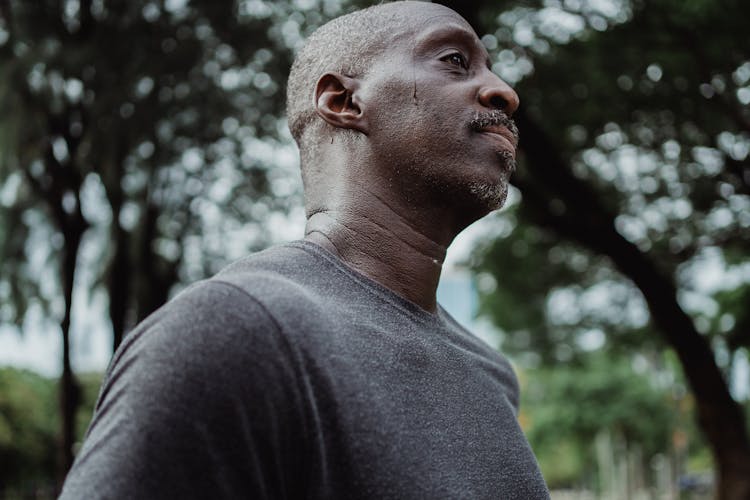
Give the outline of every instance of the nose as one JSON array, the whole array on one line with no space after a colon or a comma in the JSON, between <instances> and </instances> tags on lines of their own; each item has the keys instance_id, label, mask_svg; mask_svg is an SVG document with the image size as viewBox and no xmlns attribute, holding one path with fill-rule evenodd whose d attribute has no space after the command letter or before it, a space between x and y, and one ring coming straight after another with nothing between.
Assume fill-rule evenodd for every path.
<instances>
[{"instance_id":1,"label":"nose","mask_svg":"<svg viewBox=\"0 0 750 500\"><path fill-rule=\"evenodd\" d=\"M479 90L478 99L483 106L493 109L500 109L510 116L516 111L519 105L519 98L515 91L505 82L493 73L491 73L483 87Z\"/></svg>"}]
</instances>

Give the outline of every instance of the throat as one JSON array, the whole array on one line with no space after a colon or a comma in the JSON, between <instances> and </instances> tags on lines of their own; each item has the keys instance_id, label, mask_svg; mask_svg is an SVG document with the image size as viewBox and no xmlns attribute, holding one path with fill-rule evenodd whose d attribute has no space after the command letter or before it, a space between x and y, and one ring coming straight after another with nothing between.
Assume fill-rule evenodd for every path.
<instances>
[{"instance_id":1,"label":"throat","mask_svg":"<svg viewBox=\"0 0 750 500\"><path fill-rule=\"evenodd\" d=\"M437 313L436 292L447 248L434 242L403 221L388 217L383 220L368 212L367 217L356 210L318 210L308 218L305 233L305 239L321 246L340 258L344 263L359 273L386 287L430 313Z\"/></svg>"}]
</instances>

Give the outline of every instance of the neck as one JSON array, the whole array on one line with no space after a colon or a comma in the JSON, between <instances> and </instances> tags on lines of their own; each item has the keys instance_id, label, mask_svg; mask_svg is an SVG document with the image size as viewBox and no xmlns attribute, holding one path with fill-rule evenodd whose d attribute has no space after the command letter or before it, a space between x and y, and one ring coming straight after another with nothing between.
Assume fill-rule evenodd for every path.
<instances>
[{"instance_id":1,"label":"neck","mask_svg":"<svg viewBox=\"0 0 750 500\"><path fill-rule=\"evenodd\" d=\"M406 219L379 198L369 193L360 193L364 196L350 196L349 202L341 201L329 205L330 208L318 209L309 215L304 238L321 246L335 254L351 268L386 287L429 312L437 313L436 292L447 247L454 235L428 236L426 231L420 230L419 224ZM434 225L434 218L427 222Z\"/></svg>"}]
</instances>

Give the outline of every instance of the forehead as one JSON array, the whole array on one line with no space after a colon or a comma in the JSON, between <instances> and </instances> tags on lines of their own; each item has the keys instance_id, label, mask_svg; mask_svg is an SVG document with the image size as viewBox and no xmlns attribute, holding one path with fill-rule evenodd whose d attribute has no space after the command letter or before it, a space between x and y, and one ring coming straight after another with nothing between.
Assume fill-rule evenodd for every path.
<instances>
[{"instance_id":1,"label":"forehead","mask_svg":"<svg viewBox=\"0 0 750 500\"><path fill-rule=\"evenodd\" d=\"M405 2L400 5L399 14L404 23L391 33L392 37L387 51L401 49L413 49L431 42L454 40L471 44L480 44L479 40L475 32L465 19L452 10L441 5L421 2Z\"/></svg>"},{"instance_id":2,"label":"forehead","mask_svg":"<svg viewBox=\"0 0 750 500\"><path fill-rule=\"evenodd\" d=\"M456 12L449 8L439 4L420 2L404 2L402 6L403 15L410 21L415 30L423 29L437 24L454 23L462 26L473 33L473 30L466 20Z\"/></svg>"}]
</instances>

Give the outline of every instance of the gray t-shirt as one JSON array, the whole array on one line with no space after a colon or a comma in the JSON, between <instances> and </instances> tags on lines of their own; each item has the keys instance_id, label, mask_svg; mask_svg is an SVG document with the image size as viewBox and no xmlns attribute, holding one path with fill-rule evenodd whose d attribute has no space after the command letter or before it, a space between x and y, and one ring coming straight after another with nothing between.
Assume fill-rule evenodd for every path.
<instances>
[{"instance_id":1,"label":"gray t-shirt","mask_svg":"<svg viewBox=\"0 0 750 500\"><path fill-rule=\"evenodd\" d=\"M201 498L536 499L550 497L535 459L517 421L518 383L508 361L462 328L443 309L435 316L347 267L333 255L312 243L299 241L264 251L232 264L211 279L194 284L139 325L125 339L109 367L85 441L65 484L61 498Z\"/></svg>"}]
</instances>

